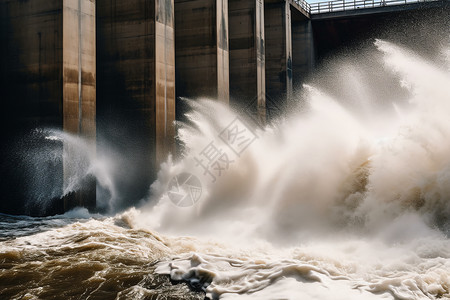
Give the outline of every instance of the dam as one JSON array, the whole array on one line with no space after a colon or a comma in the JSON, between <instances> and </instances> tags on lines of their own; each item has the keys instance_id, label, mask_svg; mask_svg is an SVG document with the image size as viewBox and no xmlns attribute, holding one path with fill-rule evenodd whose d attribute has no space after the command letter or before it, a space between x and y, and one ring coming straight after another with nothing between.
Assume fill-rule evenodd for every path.
<instances>
[{"instance_id":1,"label":"dam","mask_svg":"<svg viewBox=\"0 0 450 300\"><path fill-rule=\"evenodd\" d=\"M400 40L406 44L412 43L402 35L402 26L417 26L417 34L423 35L420 24L449 23L449 0L426 1L418 0L348 0L313 3L297 0L141 0L124 1L101 0L0 0L0 43L2 107L1 124L2 190L6 198L0 204L0 213L46 215L64 212L80 205L95 210L97 204L95 178L87 178L80 189L63 197L62 202L57 195L54 204L42 211L34 207L23 209L28 196L18 187L27 180L26 174L18 173L13 157L22 144L18 140L25 138L36 128L54 128L84 138L92 148L103 146L122 154L121 165L124 170L136 170L120 181L121 189L116 193L128 196L132 205L144 197L159 168L169 153L175 154L179 151L176 141L176 121L182 120L186 109L183 99L209 98L237 108L249 110L260 125L264 125L277 115L277 108L288 107L295 99L294 92L327 57L374 37L387 28L395 29ZM61 176L55 183L64 186L70 167L64 159L53 166ZM63 145L59 145L66 156L72 155ZM423 50L428 47L424 41Z\"/></svg>"}]
</instances>

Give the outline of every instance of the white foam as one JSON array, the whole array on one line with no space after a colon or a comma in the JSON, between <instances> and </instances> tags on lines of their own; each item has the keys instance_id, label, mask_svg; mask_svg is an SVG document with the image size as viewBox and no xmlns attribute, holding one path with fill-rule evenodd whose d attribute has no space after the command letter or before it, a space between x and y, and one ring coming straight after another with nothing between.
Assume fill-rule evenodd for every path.
<instances>
[{"instance_id":1,"label":"white foam","mask_svg":"<svg viewBox=\"0 0 450 300\"><path fill-rule=\"evenodd\" d=\"M160 264L159 272L170 275L174 279L204 285L208 296L230 299L238 297L244 299L369 299L373 298L422 299L449 297L449 241L447 237L450 211L450 100L450 74L406 49L379 39L375 44L383 56L380 63L391 76L398 79L397 89L410 96L407 102L397 101L390 104L391 99L373 99L364 83L358 82L357 92L361 100L360 109L350 108L312 85L307 88L299 108L273 126L257 131L258 138L215 183L211 183L191 160L212 140L218 147L227 148L217 135L237 116L234 112L215 102L204 100L192 103L195 112L188 115L194 126L183 126L180 136L189 150L181 162L167 161L152 189L159 200L156 205L150 204L135 216L135 226L148 226L165 234L197 236L199 241L181 240L173 245L181 254L173 260ZM179 172L194 172L202 181L205 197L196 205L189 208L177 208L164 193L168 181ZM350 77L371 78L371 74L360 74L365 70L354 66L343 70L350 70ZM265 243L274 247L268 252L256 246ZM225 244L218 247L217 240ZM402 94L396 90L392 95Z\"/></svg>"}]
</instances>

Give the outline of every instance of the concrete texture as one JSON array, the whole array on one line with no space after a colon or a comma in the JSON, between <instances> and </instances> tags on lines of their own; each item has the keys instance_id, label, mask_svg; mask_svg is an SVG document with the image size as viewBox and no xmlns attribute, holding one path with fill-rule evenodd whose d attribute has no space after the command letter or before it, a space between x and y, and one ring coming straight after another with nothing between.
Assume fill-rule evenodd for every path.
<instances>
[{"instance_id":1,"label":"concrete texture","mask_svg":"<svg viewBox=\"0 0 450 300\"><path fill-rule=\"evenodd\" d=\"M11 123L10 130L18 127L26 129L38 126L62 126L62 120L62 52L63 48L62 39L62 1L37 0L33 1L11 1L1 0L0 4L1 18L1 75L2 101L6 106L2 110L2 122Z\"/></svg>"},{"instance_id":2,"label":"concrete texture","mask_svg":"<svg viewBox=\"0 0 450 300\"><path fill-rule=\"evenodd\" d=\"M97 0L97 58L98 74L97 93L98 143L118 156L117 163L125 176L116 179L117 195L121 202L116 206L133 204L145 197L159 169L159 163L166 159L168 153L172 151L174 136L175 102L175 62L174 39L174 0L159 0L155 1L141 0L121 1Z\"/></svg>"},{"instance_id":3,"label":"concrete texture","mask_svg":"<svg viewBox=\"0 0 450 300\"><path fill-rule=\"evenodd\" d=\"M25 141L21 140L34 128L52 127L83 135L94 141L95 137L95 3L88 0L51 0L15 1L1 0L0 4L1 24L0 38L1 42L1 84L3 109L1 117L2 165L3 174L8 180L2 182L2 190L11 200L9 204L2 201L0 210L6 212L24 211L24 202L33 203L34 199L30 199L21 191L27 187L27 176L24 170L16 170L17 166L10 165L18 156L13 147ZM62 201L55 199L53 206L44 209L33 205L27 207L28 214L50 214L60 212L64 209ZM95 182L87 185L85 197L77 196L78 203L91 208L95 205ZM63 165L55 165L53 171L63 173ZM78 31L82 30L82 43L80 48ZM63 180L52 184L64 186ZM79 14L81 4L84 13ZM85 128L80 130L80 125ZM84 92L84 97L80 96Z\"/></svg>"},{"instance_id":4,"label":"concrete texture","mask_svg":"<svg viewBox=\"0 0 450 300\"><path fill-rule=\"evenodd\" d=\"M63 126L64 130L73 133L77 133L94 141L96 136L95 118L96 112L96 59L95 36L95 3L88 0L63 0L63 105Z\"/></svg>"},{"instance_id":5,"label":"concrete texture","mask_svg":"<svg viewBox=\"0 0 450 300\"><path fill-rule=\"evenodd\" d=\"M271 98L271 103L266 103L268 113L275 114L268 118L276 117L282 111L283 107L289 103L292 99L293 86L292 79L292 47L291 24L291 12L289 3L282 1L271 0L273 1L265 1L265 21L264 19L266 50L265 54L266 84L266 95Z\"/></svg>"},{"instance_id":6,"label":"concrete texture","mask_svg":"<svg viewBox=\"0 0 450 300\"><path fill-rule=\"evenodd\" d=\"M229 64L228 17L228 0L175 0L175 17L176 71L177 119L181 118L186 108L178 97L197 98L207 98L216 99L225 103L229 103Z\"/></svg>"},{"instance_id":7,"label":"concrete texture","mask_svg":"<svg viewBox=\"0 0 450 300\"><path fill-rule=\"evenodd\" d=\"M292 22L291 26L292 30L292 73L294 90L300 89L302 84L303 84L313 70L315 62L315 50L312 26L312 22L301 13L293 8L292 10Z\"/></svg>"},{"instance_id":8,"label":"concrete texture","mask_svg":"<svg viewBox=\"0 0 450 300\"><path fill-rule=\"evenodd\" d=\"M155 78L156 116L156 160L158 165L167 159L167 155L173 152L175 130L174 126L175 116L175 50L174 21L174 0L156 0L155 44Z\"/></svg>"},{"instance_id":9,"label":"concrete texture","mask_svg":"<svg viewBox=\"0 0 450 300\"><path fill-rule=\"evenodd\" d=\"M266 107L265 100L265 61L264 6L262 0L229 0L229 29L230 51L230 104L244 110L257 122L262 125L265 124Z\"/></svg>"},{"instance_id":10,"label":"concrete texture","mask_svg":"<svg viewBox=\"0 0 450 300\"><path fill-rule=\"evenodd\" d=\"M96 135L96 64L95 29L95 2L88 0L63 0L62 17L63 23L62 30L63 49L62 53L63 57L62 71L63 79L62 85L63 89L63 130L83 137L90 142L92 147L95 147ZM92 178L86 180L81 190L64 198L64 211L69 210L77 206L83 206L94 210L96 206L95 196L96 186L96 180ZM64 163L64 171L65 183L73 171ZM68 157L72 155L69 148L65 147L65 152Z\"/></svg>"},{"instance_id":11,"label":"concrete texture","mask_svg":"<svg viewBox=\"0 0 450 300\"><path fill-rule=\"evenodd\" d=\"M311 15L308 8L305 7L305 5L301 5L294 0L284 0L291 5L291 10L296 14L301 14L302 16L302 18L311 19ZM308 1L305 2L309 3Z\"/></svg>"},{"instance_id":12,"label":"concrete texture","mask_svg":"<svg viewBox=\"0 0 450 300\"><path fill-rule=\"evenodd\" d=\"M263 0L257 0L255 9L256 13L255 33L256 39L256 51L257 73L256 77L257 79L257 111L259 122L263 125L266 121L266 93L265 70L265 43L264 8L264 4Z\"/></svg>"}]
</instances>

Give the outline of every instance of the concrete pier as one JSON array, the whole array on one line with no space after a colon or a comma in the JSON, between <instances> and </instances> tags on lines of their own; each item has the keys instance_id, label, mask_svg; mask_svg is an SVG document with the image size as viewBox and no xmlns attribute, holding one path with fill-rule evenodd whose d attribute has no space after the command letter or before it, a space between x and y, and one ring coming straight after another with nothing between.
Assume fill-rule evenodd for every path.
<instances>
[{"instance_id":1,"label":"concrete pier","mask_svg":"<svg viewBox=\"0 0 450 300\"><path fill-rule=\"evenodd\" d=\"M118 189L119 198L128 199L129 203L135 203L147 194L151 182L155 179L159 165L173 149L175 110L175 59L174 36L174 0L163 0L149 1L143 0L121 1L97 0L97 43L98 73L97 108L98 114L99 142L119 156L117 162L124 173L130 175L115 183Z\"/></svg>"},{"instance_id":2,"label":"concrete pier","mask_svg":"<svg viewBox=\"0 0 450 300\"><path fill-rule=\"evenodd\" d=\"M96 133L95 119L96 113L96 55L95 32L95 3L88 0L63 0L63 32L62 32L63 44L62 52L63 58L63 67L62 71L63 79L63 128L65 131L78 134L95 141Z\"/></svg>"},{"instance_id":3,"label":"concrete pier","mask_svg":"<svg viewBox=\"0 0 450 300\"><path fill-rule=\"evenodd\" d=\"M218 100L225 103L229 103L229 48L228 25L228 0L175 0L175 11L176 71L176 97L198 98L205 97ZM181 102L177 102L177 118L182 116L184 109Z\"/></svg>"},{"instance_id":4,"label":"concrete pier","mask_svg":"<svg viewBox=\"0 0 450 300\"><path fill-rule=\"evenodd\" d=\"M63 91L63 130L83 137L91 142L91 147L95 147L96 135L96 59L95 28L95 3L88 0L64 0L62 11L63 28L62 37L62 71L63 79L62 83ZM86 178L78 192L67 195L64 199L64 212L77 206L86 207L92 210L96 208L96 180L92 178ZM64 161L64 186L68 185L68 179L74 171ZM72 150L64 144L64 151L67 158L73 156Z\"/></svg>"},{"instance_id":5,"label":"concrete pier","mask_svg":"<svg viewBox=\"0 0 450 300\"><path fill-rule=\"evenodd\" d=\"M266 68L266 95L275 102L271 104L267 103L266 105L268 112L273 112L276 114L281 111L282 107L286 105L291 101L293 89L292 72L292 45L291 22L291 11L289 3L285 1L275 0L266 0L264 9L265 11L265 38L266 50L265 54ZM275 115L267 117L277 117ZM272 107L276 103L276 107Z\"/></svg>"},{"instance_id":6,"label":"concrete pier","mask_svg":"<svg viewBox=\"0 0 450 300\"><path fill-rule=\"evenodd\" d=\"M292 21L291 25L292 31L292 73L294 90L300 89L302 84L304 83L308 76L313 70L315 63L315 49L313 33L312 22L303 14L296 10L292 10Z\"/></svg>"},{"instance_id":7,"label":"concrete pier","mask_svg":"<svg viewBox=\"0 0 450 300\"><path fill-rule=\"evenodd\" d=\"M251 113L253 118L260 124L265 124L266 110L265 93L266 89L265 74L265 44L264 21L264 5L262 0L229 0L228 4L229 8L229 29L230 51L230 101L232 105L245 109L247 113Z\"/></svg>"},{"instance_id":8,"label":"concrete pier","mask_svg":"<svg viewBox=\"0 0 450 300\"><path fill-rule=\"evenodd\" d=\"M26 186L27 179L26 174L16 172L6 165L18 154L12 152L12 147L34 128L50 127L61 129L82 136L95 144L96 130L95 117L96 113L95 4L88 0L34 0L32 1L0 1L1 87L2 92L1 129L2 146L1 147L3 176L9 180L2 181L2 192L8 195L10 205L3 200L0 210L13 212L17 209L23 213L24 201L28 201L22 191ZM56 213L77 204L90 208L95 207L95 181L90 181L81 194L76 196L76 200L56 201L54 206L44 209L32 206L28 206L29 214L49 214ZM71 172L63 164L54 166L54 174ZM52 185L66 185L65 180L57 181Z\"/></svg>"},{"instance_id":9,"label":"concrete pier","mask_svg":"<svg viewBox=\"0 0 450 300\"><path fill-rule=\"evenodd\" d=\"M156 0L155 40L155 79L156 115L155 127L156 133L156 160L158 165L167 159L168 154L173 152L175 129L174 125L175 117L175 59L174 8L174 0Z\"/></svg>"}]
</instances>

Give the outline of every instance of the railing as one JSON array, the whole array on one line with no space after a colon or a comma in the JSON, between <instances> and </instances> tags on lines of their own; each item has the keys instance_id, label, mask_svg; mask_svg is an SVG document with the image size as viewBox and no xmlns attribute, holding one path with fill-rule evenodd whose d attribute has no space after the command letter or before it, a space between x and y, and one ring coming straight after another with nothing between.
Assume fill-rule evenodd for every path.
<instances>
[{"instance_id":1,"label":"railing","mask_svg":"<svg viewBox=\"0 0 450 300\"><path fill-rule=\"evenodd\" d=\"M311 5L307 2L304 0L294 0L295 2L296 3L303 9L308 13L311 13Z\"/></svg>"},{"instance_id":2,"label":"railing","mask_svg":"<svg viewBox=\"0 0 450 300\"><path fill-rule=\"evenodd\" d=\"M368 8L377 8L387 6L401 5L415 3L429 2L440 1L438 0L339 0L337 1L321 2L309 4L308 5L310 9L308 12L311 14L315 14L335 12L352 10ZM300 0L298 1L304 1Z\"/></svg>"}]
</instances>

